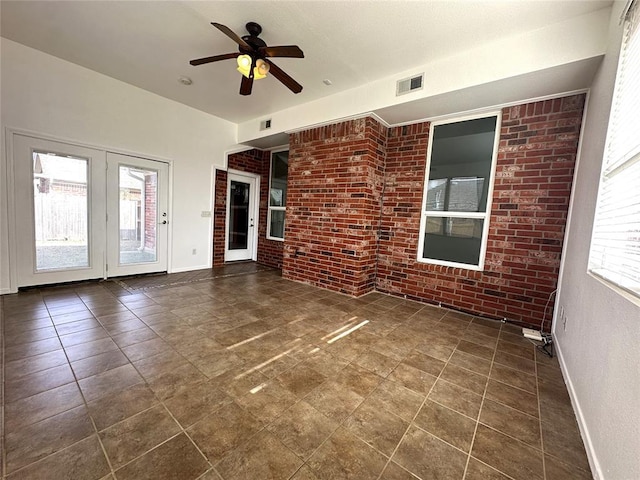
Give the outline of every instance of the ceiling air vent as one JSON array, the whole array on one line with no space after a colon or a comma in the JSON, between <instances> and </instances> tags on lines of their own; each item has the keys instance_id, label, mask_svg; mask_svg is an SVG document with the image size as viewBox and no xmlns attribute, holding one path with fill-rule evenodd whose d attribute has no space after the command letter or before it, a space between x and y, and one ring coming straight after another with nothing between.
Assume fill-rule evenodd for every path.
<instances>
[{"instance_id":1,"label":"ceiling air vent","mask_svg":"<svg viewBox=\"0 0 640 480\"><path fill-rule=\"evenodd\" d=\"M272 128L271 127L271 119L267 119L260 122L260 130L264 130Z\"/></svg>"},{"instance_id":2,"label":"ceiling air vent","mask_svg":"<svg viewBox=\"0 0 640 480\"><path fill-rule=\"evenodd\" d=\"M424 73L397 81L396 96L398 96L409 93L413 91L423 89L423 81Z\"/></svg>"}]
</instances>

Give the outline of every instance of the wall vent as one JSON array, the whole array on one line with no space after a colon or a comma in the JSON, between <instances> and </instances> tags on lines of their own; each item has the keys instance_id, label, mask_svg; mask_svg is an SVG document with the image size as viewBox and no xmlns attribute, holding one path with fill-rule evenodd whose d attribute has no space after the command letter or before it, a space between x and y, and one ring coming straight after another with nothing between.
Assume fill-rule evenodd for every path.
<instances>
[{"instance_id":1,"label":"wall vent","mask_svg":"<svg viewBox=\"0 0 640 480\"><path fill-rule=\"evenodd\" d=\"M424 73L397 81L396 92L396 96L404 95L413 91L419 90L423 88L423 81Z\"/></svg>"},{"instance_id":2,"label":"wall vent","mask_svg":"<svg viewBox=\"0 0 640 480\"><path fill-rule=\"evenodd\" d=\"M269 119L261 121L260 126L260 130L264 130L272 128L271 127L271 119Z\"/></svg>"}]
</instances>

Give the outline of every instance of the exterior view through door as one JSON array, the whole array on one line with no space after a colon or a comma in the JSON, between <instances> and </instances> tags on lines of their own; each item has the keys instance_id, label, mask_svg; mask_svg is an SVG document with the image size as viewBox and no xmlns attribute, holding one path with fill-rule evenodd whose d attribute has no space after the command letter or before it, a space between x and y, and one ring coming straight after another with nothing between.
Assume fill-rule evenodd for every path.
<instances>
[{"instance_id":1,"label":"exterior view through door","mask_svg":"<svg viewBox=\"0 0 640 480\"><path fill-rule=\"evenodd\" d=\"M257 232L256 223L258 218L257 193L259 189L259 177L255 175L229 171L228 175L227 196L227 239L225 251L225 261L255 260L257 255Z\"/></svg>"},{"instance_id":2,"label":"exterior view through door","mask_svg":"<svg viewBox=\"0 0 640 480\"><path fill-rule=\"evenodd\" d=\"M24 135L13 134L14 199L17 267L17 287L21 287L109 277L167 270L168 202L168 164Z\"/></svg>"}]
</instances>

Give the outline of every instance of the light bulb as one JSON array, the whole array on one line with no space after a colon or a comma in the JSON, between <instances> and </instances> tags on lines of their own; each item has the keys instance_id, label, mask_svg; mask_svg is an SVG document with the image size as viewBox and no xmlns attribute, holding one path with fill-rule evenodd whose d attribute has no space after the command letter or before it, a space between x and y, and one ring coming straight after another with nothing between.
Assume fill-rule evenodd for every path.
<instances>
[{"instance_id":1,"label":"light bulb","mask_svg":"<svg viewBox=\"0 0 640 480\"><path fill-rule=\"evenodd\" d=\"M269 71L270 65L262 59L258 59L256 63L256 67L258 71L258 73L262 76L266 76L266 75Z\"/></svg>"},{"instance_id":2,"label":"light bulb","mask_svg":"<svg viewBox=\"0 0 640 480\"><path fill-rule=\"evenodd\" d=\"M241 55L237 57L237 63L239 68L247 69L250 68L251 64L251 57L248 55Z\"/></svg>"}]
</instances>

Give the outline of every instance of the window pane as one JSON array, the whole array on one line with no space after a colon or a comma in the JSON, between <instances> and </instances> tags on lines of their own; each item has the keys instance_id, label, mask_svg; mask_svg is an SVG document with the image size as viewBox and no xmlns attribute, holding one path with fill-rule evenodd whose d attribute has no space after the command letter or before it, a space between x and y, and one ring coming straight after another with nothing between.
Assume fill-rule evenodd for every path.
<instances>
[{"instance_id":1,"label":"window pane","mask_svg":"<svg viewBox=\"0 0 640 480\"><path fill-rule=\"evenodd\" d=\"M52 154L33 153L34 206L36 263L36 271L85 267L89 267L88 244L88 201L87 192L88 162L84 159L57 156Z\"/></svg>"},{"instance_id":2,"label":"window pane","mask_svg":"<svg viewBox=\"0 0 640 480\"><path fill-rule=\"evenodd\" d=\"M477 219L442 217L431 217L427 217L424 241L423 258L473 265L479 265L484 219Z\"/></svg>"},{"instance_id":3,"label":"window pane","mask_svg":"<svg viewBox=\"0 0 640 480\"><path fill-rule=\"evenodd\" d=\"M450 182L450 189L448 205L448 211L480 212L480 205L483 200L484 182L485 178L470 177L468 178L452 178ZM486 205L486 197L485 202Z\"/></svg>"},{"instance_id":4,"label":"window pane","mask_svg":"<svg viewBox=\"0 0 640 480\"><path fill-rule=\"evenodd\" d=\"M428 181L427 200L426 211L445 211L445 206L446 190L448 179L431 179Z\"/></svg>"},{"instance_id":5,"label":"window pane","mask_svg":"<svg viewBox=\"0 0 640 480\"><path fill-rule=\"evenodd\" d=\"M286 204L287 181L288 177L288 151L274 153L272 157L271 170L270 201L269 206L285 206Z\"/></svg>"},{"instance_id":6,"label":"window pane","mask_svg":"<svg viewBox=\"0 0 640 480\"><path fill-rule=\"evenodd\" d=\"M270 236L277 238L284 238L285 216L285 211L281 210L271 210L270 221Z\"/></svg>"},{"instance_id":7,"label":"window pane","mask_svg":"<svg viewBox=\"0 0 640 480\"><path fill-rule=\"evenodd\" d=\"M486 211L488 182L491 173L497 116L489 117L434 126L429 173L429 179L449 180L449 189L444 207L444 211L467 211L482 212Z\"/></svg>"}]
</instances>

